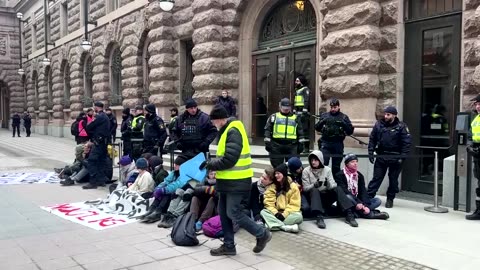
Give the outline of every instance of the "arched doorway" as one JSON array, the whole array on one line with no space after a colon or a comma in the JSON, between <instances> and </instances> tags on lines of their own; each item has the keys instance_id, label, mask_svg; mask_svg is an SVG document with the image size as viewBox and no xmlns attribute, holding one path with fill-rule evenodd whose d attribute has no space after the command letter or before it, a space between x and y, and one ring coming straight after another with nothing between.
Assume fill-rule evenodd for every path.
<instances>
[{"instance_id":1,"label":"arched doorway","mask_svg":"<svg viewBox=\"0 0 480 270\"><path fill-rule=\"evenodd\" d=\"M253 115L252 136L255 143L262 143L264 134L264 127L269 115L278 111L278 104L282 98L289 98L292 102L295 95L294 81L300 75L305 76L311 89L309 111L315 113L316 62L317 22L314 8L309 1L292 1L280 1L271 7L261 23L256 49L252 50L252 109ZM314 133L311 127L310 138L314 139Z\"/></svg>"},{"instance_id":2,"label":"arched doorway","mask_svg":"<svg viewBox=\"0 0 480 270\"><path fill-rule=\"evenodd\" d=\"M9 127L10 113L10 95L7 87L5 83L1 81L0 82L0 114L1 128L7 128Z\"/></svg>"}]
</instances>

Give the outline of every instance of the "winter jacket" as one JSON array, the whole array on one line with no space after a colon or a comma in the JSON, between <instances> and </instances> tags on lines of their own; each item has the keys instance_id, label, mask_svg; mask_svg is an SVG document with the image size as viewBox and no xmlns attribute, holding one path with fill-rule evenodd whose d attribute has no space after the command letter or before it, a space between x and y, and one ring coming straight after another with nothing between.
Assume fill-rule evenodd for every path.
<instances>
[{"instance_id":1,"label":"winter jacket","mask_svg":"<svg viewBox=\"0 0 480 270\"><path fill-rule=\"evenodd\" d=\"M230 128L227 134L225 149L225 154L220 158L216 159L212 159L208 164L207 169L216 171L220 171L227 170L231 168L236 164L240 157L242 150L243 146L243 142L241 134L238 129L234 128ZM246 192L250 191L251 185L251 178L240 179L234 180L223 179L217 178L217 183L216 187L218 192ZM230 123L237 120L233 117L228 119L227 123L220 129L218 133L218 137L221 137Z\"/></svg>"},{"instance_id":2,"label":"winter jacket","mask_svg":"<svg viewBox=\"0 0 480 270\"><path fill-rule=\"evenodd\" d=\"M175 193L176 190L181 188L183 187L190 182L190 180L198 182L194 179L190 179L186 177L182 179L175 175L174 171L173 171L169 173L169 175L164 179L165 180L156 187L159 188L165 188L167 194L171 194Z\"/></svg>"},{"instance_id":3,"label":"winter jacket","mask_svg":"<svg viewBox=\"0 0 480 270\"><path fill-rule=\"evenodd\" d=\"M279 192L276 189L276 185L273 184L268 186L265 192L264 197L264 205L265 209L269 210L274 215L280 212L286 218L290 213L295 212L300 212L301 201L301 197L300 192L297 185L288 178L290 186L289 192L285 193L283 191Z\"/></svg>"},{"instance_id":4,"label":"winter jacket","mask_svg":"<svg viewBox=\"0 0 480 270\"><path fill-rule=\"evenodd\" d=\"M16 114L12 116L12 126L20 126L21 120L20 116L17 114Z\"/></svg>"},{"instance_id":5,"label":"winter jacket","mask_svg":"<svg viewBox=\"0 0 480 270\"><path fill-rule=\"evenodd\" d=\"M151 175L147 170L143 174L139 175L133 184L129 187L128 186L128 190L132 191L136 191L140 193L151 192L153 192L155 186L154 185L154 181Z\"/></svg>"},{"instance_id":6,"label":"winter jacket","mask_svg":"<svg viewBox=\"0 0 480 270\"><path fill-rule=\"evenodd\" d=\"M327 112L321 115L319 121L315 125L315 130L322 133L320 141L323 142L343 142L346 136L352 135L354 131L354 128L348 116L340 112L335 113Z\"/></svg>"},{"instance_id":7,"label":"winter jacket","mask_svg":"<svg viewBox=\"0 0 480 270\"><path fill-rule=\"evenodd\" d=\"M128 114L130 115L124 116L126 117L122 116L123 121L122 121L120 129L122 135L122 140L129 140L131 137L131 132L132 132L131 128L131 124L133 119L132 115Z\"/></svg>"},{"instance_id":8,"label":"winter jacket","mask_svg":"<svg viewBox=\"0 0 480 270\"><path fill-rule=\"evenodd\" d=\"M24 115L23 117L24 123L24 127L28 128L32 126L31 125L32 120L30 115Z\"/></svg>"},{"instance_id":9,"label":"winter jacket","mask_svg":"<svg viewBox=\"0 0 480 270\"><path fill-rule=\"evenodd\" d=\"M79 135L77 136L82 137L88 137L88 135L85 128L86 128L86 127L85 123L88 121L82 120L78 122L78 129L79 133L78 133Z\"/></svg>"},{"instance_id":10,"label":"winter jacket","mask_svg":"<svg viewBox=\"0 0 480 270\"><path fill-rule=\"evenodd\" d=\"M186 111L176 119L175 126L172 131L173 131L172 136L173 140L178 142L177 146L180 150L184 150L184 151L189 149L194 150L196 149L200 152L209 152L209 146L213 141L217 135L217 129L213 125L210 120L209 116L205 113L198 109L196 115L191 115ZM186 141L182 133L185 127L185 120L192 120L192 118L196 119L197 123L195 127L195 132L198 138Z\"/></svg>"},{"instance_id":11,"label":"winter jacket","mask_svg":"<svg viewBox=\"0 0 480 270\"><path fill-rule=\"evenodd\" d=\"M144 140L147 141L155 142L156 144L162 148L167 137L167 133L165 127L164 120L155 114L149 114L149 115L145 117L146 121L144 127Z\"/></svg>"},{"instance_id":12,"label":"winter jacket","mask_svg":"<svg viewBox=\"0 0 480 270\"><path fill-rule=\"evenodd\" d=\"M236 115L236 107L234 99L229 96L228 95L225 99L223 96L219 96L217 99L216 105L220 105L224 107L227 110L229 118L230 117L235 117Z\"/></svg>"},{"instance_id":13,"label":"winter jacket","mask_svg":"<svg viewBox=\"0 0 480 270\"><path fill-rule=\"evenodd\" d=\"M352 195L352 196L357 198L357 202L367 205L371 202L370 201L369 196L368 196L366 187L364 177L359 171L358 174L358 192L357 196L354 196L348 188L347 178L346 177L343 171L344 170L340 170L335 176L335 180L338 185L338 187L342 189L345 193L347 195Z\"/></svg>"},{"instance_id":14,"label":"winter jacket","mask_svg":"<svg viewBox=\"0 0 480 270\"><path fill-rule=\"evenodd\" d=\"M320 166L321 168L324 162L322 151L316 150L310 154L308 158L309 160L310 166L309 166L303 170L302 175L303 190L307 192L314 188L315 182L320 181L327 182L327 186L323 185L318 187L319 191L331 190L337 187L337 184L334 179L331 168L324 166L322 168L316 169L312 169L310 161L313 154L316 158L320 160Z\"/></svg>"},{"instance_id":15,"label":"winter jacket","mask_svg":"<svg viewBox=\"0 0 480 270\"><path fill-rule=\"evenodd\" d=\"M133 175L134 172L136 172L136 168L134 162L131 162L129 165L123 166L120 165L120 173L122 177L122 182L125 183L130 179L131 175Z\"/></svg>"},{"instance_id":16,"label":"winter jacket","mask_svg":"<svg viewBox=\"0 0 480 270\"><path fill-rule=\"evenodd\" d=\"M411 142L411 137L407 125L399 120L398 118L394 118L396 119L391 123L386 122L384 119L377 121L370 134L369 140L368 151L371 156L376 150L377 154L397 154L406 155L410 152Z\"/></svg>"}]
</instances>

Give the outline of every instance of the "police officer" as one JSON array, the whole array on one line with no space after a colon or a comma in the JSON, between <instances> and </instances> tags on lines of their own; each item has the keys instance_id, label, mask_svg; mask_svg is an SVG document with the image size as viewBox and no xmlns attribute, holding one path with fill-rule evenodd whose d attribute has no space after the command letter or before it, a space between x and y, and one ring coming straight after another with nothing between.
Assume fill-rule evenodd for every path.
<instances>
[{"instance_id":1,"label":"police officer","mask_svg":"<svg viewBox=\"0 0 480 270\"><path fill-rule=\"evenodd\" d=\"M480 220L480 94L470 101L474 101L474 105L476 114L475 117L471 123L471 129L470 129L467 147L467 151L472 154L474 162L474 175L477 179L476 198L476 210L471 214L466 216L466 220Z\"/></svg>"},{"instance_id":2,"label":"police officer","mask_svg":"<svg viewBox=\"0 0 480 270\"><path fill-rule=\"evenodd\" d=\"M155 155L161 156L163 149L164 144L167 137L167 133L163 119L156 114L156 108L154 104L148 104L145 108L146 113L145 116L146 120L144 128L143 153L151 153Z\"/></svg>"},{"instance_id":3,"label":"police officer","mask_svg":"<svg viewBox=\"0 0 480 270\"><path fill-rule=\"evenodd\" d=\"M374 164L374 170L373 177L368 186L368 193L370 198L374 198L385 176L388 168L389 184L387 192L387 201L385 205L386 208L392 208L395 196L399 191L398 182L398 178L401 171L403 162L410 151L411 141L411 137L407 125L397 118L397 109L393 106L387 106L384 111L384 118L376 122L370 135L368 149L370 163ZM374 160L374 151L379 155L386 155L386 157L378 157Z\"/></svg>"},{"instance_id":4,"label":"police officer","mask_svg":"<svg viewBox=\"0 0 480 270\"><path fill-rule=\"evenodd\" d=\"M295 156L303 151L304 136L302 124L299 118L291 110L291 104L289 98L283 98L280 102L280 112L273 114L269 117L265 126L265 134L264 138L266 151L269 152L271 165L275 168L281 164L287 161L290 157Z\"/></svg>"},{"instance_id":5,"label":"police officer","mask_svg":"<svg viewBox=\"0 0 480 270\"><path fill-rule=\"evenodd\" d=\"M319 148L324 156L324 165L328 167L330 160L330 156L335 154L335 157L331 157L332 161L332 172L335 176L340 170L340 165L343 158L344 144L345 137L353 134L354 128L348 116L340 111L340 103L338 99L332 98L330 102L330 111L322 114L315 126L315 130L321 133L321 137L319 140Z\"/></svg>"},{"instance_id":6,"label":"police officer","mask_svg":"<svg viewBox=\"0 0 480 270\"><path fill-rule=\"evenodd\" d=\"M172 136L177 148L182 151L182 153L190 158L201 152L206 153L209 151L209 146L215 138L217 134L217 129L211 123L208 115L199 109L195 100L189 98L186 102L186 111L178 117L173 128Z\"/></svg>"},{"instance_id":7,"label":"police officer","mask_svg":"<svg viewBox=\"0 0 480 270\"><path fill-rule=\"evenodd\" d=\"M309 130L309 109L310 111L309 101L310 91L308 87L306 78L302 74L296 78L295 83L296 94L295 95L294 105L297 116L300 117L302 123L304 136L308 138ZM309 152L310 143L308 139L304 144L304 152Z\"/></svg>"},{"instance_id":8,"label":"police officer","mask_svg":"<svg viewBox=\"0 0 480 270\"><path fill-rule=\"evenodd\" d=\"M178 110L177 108L173 108L171 109L170 110L170 114L171 112L170 118L171 116L170 121L168 125L168 129L170 137L171 139L171 135L173 132L173 128L175 127L175 123L177 119L178 115Z\"/></svg>"},{"instance_id":9,"label":"police officer","mask_svg":"<svg viewBox=\"0 0 480 270\"><path fill-rule=\"evenodd\" d=\"M26 130L26 137L30 137L31 133L31 124L32 120L30 115L28 111L27 110L24 114L23 118L24 122L24 126Z\"/></svg>"},{"instance_id":10,"label":"police officer","mask_svg":"<svg viewBox=\"0 0 480 270\"><path fill-rule=\"evenodd\" d=\"M131 143L132 129L131 127L133 118L130 112L130 108L124 108L122 112L122 117L121 130L120 128L121 134L121 139L123 143L123 156L130 155L131 151Z\"/></svg>"},{"instance_id":11,"label":"police officer","mask_svg":"<svg viewBox=\"0 0 480 270\"><path fill-rule=\"evenodd\" d=\"M19 114L15 112L13 116L12 117L12 121L13 137L15 137L15 132L17 132L18 137L22 137L20 135L20 130L21 118Z\"/></svg>"},{"instance_id":12,"label":"police officer","mask_svg":"<svg viewBox=\"0 0 480 270\"><path fill-rule=\"evenodd\" d=\"M132 139L132 145L131 149L132 153L132 158L135 160L139 158L141 156L143 144L143 138L144 134L143 133L144 129L145 119L143 112L143 106L138 104L135 108L135 116L132 121L131 129L132 131L131 135Z\"/></svg>"},{"instance_id":13,"label":"police officer","mask_svg":"<svg viewBox=\"0 0 480 270\"><path fill-rule=\"evenodd\" d=\"M99 186L104 186L108 180L105 174L105 169L107 165L106 159L108 158L107 147L108 140L111 135L110 125L110 121L103 110L104 105L101 101L94 102L94 107L96 114L94 120L85 127L94 145L88 157L89 182L87 185L83 186L83 189L95 189Z\"/></svg>"},{"instance_id":14,"label":"police officer","mask_svg":"<svg viewBox=\"0 0 480 270\"><path fill-rule=\"evenodd\" d=\"M111 109L109 108L108 107L105 111L106 114L109 119L110 123L110 129L111 135L109 139L109 144L114 143L115 143L116 134L117 126L118 126L116 116L113 114Z\"/></svg>"}]
</instances>

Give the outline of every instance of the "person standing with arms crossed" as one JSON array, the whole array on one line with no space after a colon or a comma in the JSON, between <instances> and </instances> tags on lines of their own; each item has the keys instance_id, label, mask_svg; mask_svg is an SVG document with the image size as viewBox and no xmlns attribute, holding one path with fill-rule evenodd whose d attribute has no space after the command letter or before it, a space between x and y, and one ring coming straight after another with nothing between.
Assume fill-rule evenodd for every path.
<instances>
[{"instance_id":1,"label":"person standing with arms crossed","mask_svg":"<svg viewBox=\"0 0 480 270\"><path fill-rule=\"evenodd\" d=\"M210 114L210 118L213 124L218 130L219 139L217 151L217 158L209 161L205 161L199 166L200 171L204 169L216 171L216 187L219 194L219 200L218 209L224 234L224 242L219 248L213 249L209 252L213 256L236 255L236 251L234 239L233 221L256 237L257 241L253 251L255 254L261 252L272 238L271 232L263 226L256 223L245 214L244 207L248 202L251 188L251 179L253 176L252 162L248 138L243 123L233 117L229 118L227 110L222 105L216 105L212 110Z\"/></svg>"}]
</instances>

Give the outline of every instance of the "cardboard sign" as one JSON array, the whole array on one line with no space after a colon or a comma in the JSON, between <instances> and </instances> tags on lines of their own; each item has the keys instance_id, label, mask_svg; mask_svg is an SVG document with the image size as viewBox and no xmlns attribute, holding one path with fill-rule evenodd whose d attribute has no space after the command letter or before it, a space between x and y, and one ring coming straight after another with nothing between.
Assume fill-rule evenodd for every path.
<instances>
[{"instance_id":1,"label":"cardboard sign","mask_svg":"<svg viewBox=\"0 0 480 270\"><path fill-rule=\"evenodd\" d=\"M55 215L68 220L96 230L102 230L119 226L136 222L138 219L128 219L127 217L114 214L105 213L86 204L82 202L75 203L71 203L59 204L51 206L42 206L41 208L46 211Z\"/></svg>"}]
</instances>

